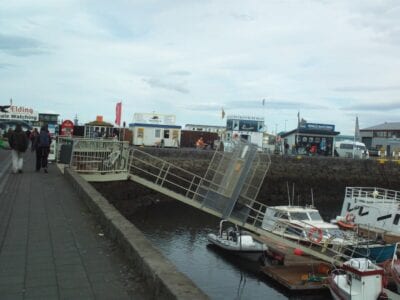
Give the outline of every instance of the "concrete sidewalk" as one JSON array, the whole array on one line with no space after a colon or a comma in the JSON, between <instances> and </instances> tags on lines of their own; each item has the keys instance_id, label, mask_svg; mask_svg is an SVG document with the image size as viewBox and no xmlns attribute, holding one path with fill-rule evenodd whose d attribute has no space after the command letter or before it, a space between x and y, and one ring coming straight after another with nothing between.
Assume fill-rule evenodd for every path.
<instances>
[{"instance_id":1,"label":"concrete sidewalk","mask_svg":"<svg viewBox=\"0 0 400 300\"><path fill-rule=\"evenodd\" d=\"M146 299L145 286L141 278L130 269L127 262L116 247L104 237L100 229L86 207L79 199L72 187L54 164L49 166L49 174L34 172L35 154L30 152L25 155L23 174L11 174L2 170L6 178L3 190L0 189L0 299ZM6 168L5 160L10 159L7 153L0 149L0 168Z\"/></svg>"}]
</instances>

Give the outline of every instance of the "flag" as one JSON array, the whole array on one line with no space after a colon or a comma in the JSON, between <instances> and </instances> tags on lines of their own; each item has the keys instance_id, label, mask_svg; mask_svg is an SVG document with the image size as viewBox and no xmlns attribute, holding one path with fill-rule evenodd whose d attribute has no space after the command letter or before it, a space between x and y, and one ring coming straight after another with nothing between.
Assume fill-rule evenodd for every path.
<instances>
[{"instance_id":1,"label":"flag","mask_svg":"<svg viewBox=\"0 0 400 300\"><path fill-rule=\"evenodd\" d=\"M265 106L265 97L262 101L262 105Z\"/></svg>"},{"instance_id":2,"label":"flag","mask_svg":"<svg viewBox=\"0 0 400 300\"><path fill-rule=\"evenodd\" d=\"M119 127L121 123L121 118L122 106L122 102L118 102L116 105L116 114L115 125L116 123Z\"/></svg>"},{"instance_id":3,"label":"flag","mask_svg":"<svg viewBox=\"0 0 400 300\"><path fill-rule=\"evenodd\" d=\"M225 116L225 112L223 108L220 109L222 109L221 113L221 117L223 120Z\"/></svg>"},{"instance_id":4,"label":"flag","mask_svg":"<svg viewBox=\"0 0 400 300\"><path fill-rule=\"evenodd\" d=\"M355 135L354 139L356 142L360 142L360 132L359 125L358 116L356 116L355 131Z\"/></svg>"}]
</instances>

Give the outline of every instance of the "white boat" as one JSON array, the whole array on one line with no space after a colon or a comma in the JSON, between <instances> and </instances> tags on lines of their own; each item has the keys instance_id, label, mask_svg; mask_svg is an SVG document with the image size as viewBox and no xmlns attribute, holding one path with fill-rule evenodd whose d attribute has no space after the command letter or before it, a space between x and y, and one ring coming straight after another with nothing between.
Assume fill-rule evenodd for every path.
<instances>
[{"instance_id":1,"label":"white boat","mask_svg":"<svg viewBox=\"0 0 400 300\"><path fill-rule=\"evenodd\" d=\"M382 268L374 264L369 260L365 258L353 258L343 264L341 269L337 269L333 271L328 279L330 292L335 300L366 300L387 299L389 298L384 298L384 289L383 285L384 271Z\"/></svg>"},{"instance_id":2,"label":"white boat","mask_svg":"<svg viewBox=\"0 0 400 300\"><path fill-rule=\"evenodd\" d=\"M391 190L372 187L347 187L341 213L336 219L339 225L344 224L343 228L356 226L359 233L369 238L379 238L384 240L388 243L395 243L400 242L400 191Z\"/></svg>"},{"instance_id":3,"label":"white boat","mask_svg":"<svg viewBox=\"0 0 400 300\"><path fill-rule=\"evenodd\" d=\"M224 223L229 221L223 220L220 223L219 233L218 235L211 233L207 236L209 242L218 247L231 253L252 261L258 261L263 256L265 251L269 249L267 246L261 242L256 240L251 233L247 231L241 230L235 225L229 226L231 227L224 228Z\"/></svg>"},{"instance_id":4,"label":"white boat","mask_svg":"<svg viewBox=\"0 0 400 300\"><path fill-rule=\"evenodd\" d=\"M355 234L343 232L337 225L323 221L323 220L318 210L311 206L288 206L275 206L267 207L262 224L262 228L273 233L283 237L307 243L328 244L328 245L335 244L351 244Z\"/></svg>"}]
</instances>

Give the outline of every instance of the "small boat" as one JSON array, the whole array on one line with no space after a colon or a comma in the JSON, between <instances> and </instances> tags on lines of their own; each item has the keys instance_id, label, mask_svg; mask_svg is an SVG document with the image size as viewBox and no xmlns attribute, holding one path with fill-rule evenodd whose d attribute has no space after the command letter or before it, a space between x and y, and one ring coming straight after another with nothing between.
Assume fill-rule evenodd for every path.
<instances>
[{"instance_id":1,"label":"small boat","mask_svg":"<svg viewBox=\"0 0 400 300\"><path fill-rule=\"evenodd\" d=\"M384 293L383 281L384 275L384 270L380 267L372 263L369 259L363 258L353 258L343 264L341 269L336 269L331 272L331 275L328 279L330 292L335 300L366 300L387 299Z\"/></svg>"},{"instance_id":2,"label":"small boat","mask_svg":"<svg viewBox=\"0 0 400 300\"><path fill-rule=\"evenodd\" d=\"M388 243L395 243L400 242L400 191L371 187L347 187L345 193L344 199L340 216L336 218L337 225L343 229L353 229L357 228L357 232L361 235L369 239L375 239L379 237Z\"/></svg>"},{"instance_id":3,"label":"small boat","mask_svg":"<svg viewBox=\"0 0 400 300\"><path fill-rule=\"evenodd\" d=\"M240 230L237 225L229 226L224 229L224 224L229 221L225 220L221 220L219 228L219 233L218 235L211 233L207 236L209 242L214 245L224 250L241 257L253 261L259 261L268 249L268 247L263 243L254 239L253 235L249 232L244 230Z\"/></svg>"}]
</instances>

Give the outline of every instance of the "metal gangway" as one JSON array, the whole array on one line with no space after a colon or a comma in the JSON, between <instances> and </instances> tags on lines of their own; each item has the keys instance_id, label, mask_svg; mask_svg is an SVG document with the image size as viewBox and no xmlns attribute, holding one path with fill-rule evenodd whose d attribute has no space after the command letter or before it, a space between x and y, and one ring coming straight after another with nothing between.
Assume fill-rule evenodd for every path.
<instances>
[{"instance_id":1,"label":"metal gangway","mask_svg":"<svg viewBox=\"0 0 400 300\"><path fill-rule=\"evenodd\" d=\"M68 164L73 169L89 181L130 180L220 218L225 219L272 241L290 248L297 248L309 255L321 260L338 265L351 258L347 244L330 246L326 243L322 244L311 241L305 245L300 239L296 241L275 234L262 228L262 223L268 205L255 201L271 163L269 154L258 151L257 146L242 140L233 141L233 146L230 152L215 151L205 175L200 175L184 169L158 157L149 154L139 148L130 147L127 143L113 140L97 139L81 139L66 138L58 140L57 158L60 162L65 146L70 153ZM358 240L354 240L352 244L357 244Z\"/></svg>"}]
</instances>

